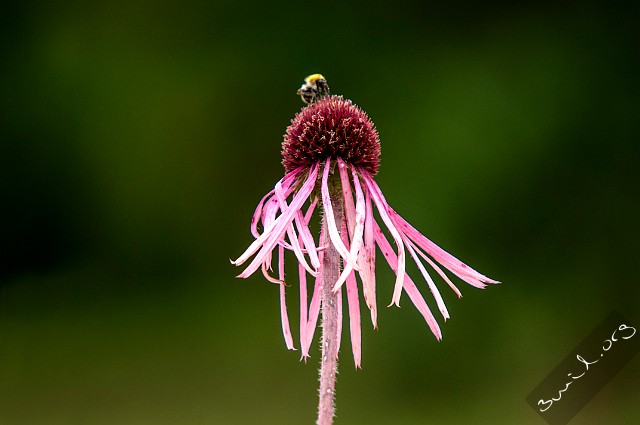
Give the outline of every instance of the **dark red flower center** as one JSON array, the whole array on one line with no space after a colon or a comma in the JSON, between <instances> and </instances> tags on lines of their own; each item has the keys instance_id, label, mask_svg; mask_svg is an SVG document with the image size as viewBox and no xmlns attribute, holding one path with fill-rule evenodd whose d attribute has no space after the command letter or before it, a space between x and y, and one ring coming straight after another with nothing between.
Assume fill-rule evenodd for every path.
<instances>
[{"instance_id":1,"label":"dark red flower center","mask_svg":"<svg viewBox=\"0 0 640 425\"><path fill-rule=\"evenodd\" d=\"M308 105L298 112L287 129L282 144L283 164L287 173L301 166L308 166L324 160L328 157L335 159L339 157L354 165L363 167L373 175L376 174L379 165L380 147L379 137L375 126L364 111L350 101L339 96L328 96Z\"/></svg>"}]
</instances>

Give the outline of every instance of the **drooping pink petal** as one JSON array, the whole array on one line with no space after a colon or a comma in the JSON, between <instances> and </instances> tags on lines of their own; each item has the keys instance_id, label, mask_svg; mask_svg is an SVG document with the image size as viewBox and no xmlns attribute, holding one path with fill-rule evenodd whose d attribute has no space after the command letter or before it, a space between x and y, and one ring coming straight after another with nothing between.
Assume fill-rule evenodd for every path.
<instances>
[{"instance_id":1,"label":"drooping pink petal","mask_svg":"<svg viewBox=\"0 0 640 425\"><path fill-rule=\"evenodd\" d=\"M272 206L274 205L273 200L277 206L277 200L272 199L267 203L271 206L266 206L263 212L263 216L262 220L264 226L263 233L258 236L250 245L241 256L236 259L231 261L232 264L237 265L241 265L261 248L264 244L266 240L272 237L274 228L277 224L277 220L275 219L276 209ZM269 207L271 214L266 211ZM268 218L272 215L273 219Z\"/></svg>"},{"instance_id":2,"label":"drooping pink petal","mask_svg":"<svg viewBox=\"0 0 640 425\"><path fill-rule=\"evenodd\" d=\"M303 252L308 254L312 265L317 271L319 269L320 265L316 247L315 242L308 226L308 220L307 222L302 214L302 211L298 211L295 220L296 226L300 235L300 244L304 247Z\"/></svg>"},{"instance_id":3,"label":"drooping pink petal","mask_svg":"<svg viewBox=\"0 0 640 425\"><path fill-rule=\"evenodd\" d=\"M316 247L313 243L313 238L310 233L309 226L310 219L316 207L318 202L318 198L314 196L314 199L311 203L306 212L304 216L302 216L302 211L298 211L296 219L296 223L300 232L300 228L303 228L303 233L306 233L310 240L311 241L304 242L312 245L311 250L307 249L303 242L299 240L300 245L303 253L307 254L311 251L313 251L313 253L309 255L312 260L312 265L317 269L319 266L319 260L317 261L318 265L316 267L313 257L315 252L315 256L317 259L317 253L320 249L320 247ZM293 247L285 241L280 241L280 244L284 246L287 250L293 251ZM300 222L302 226L298 226L298 219L302 220ZM305 236L305 240L307 239ZM304 248L301 247L305 246Z\"/></svg>"},{"instance_id":4,"label":"drooping pink petal","mask_svg":"<svg viewBox=\"0 0 640 425\"><path fill-rule=\"evenodd\" d=\"M404 246L402 239L393 222L388 215L388 205L379 188L376 183L366 170L361 167L359 171L365 182L369 192L380 214L380 216L389 230L398 248L398 260L397 275L391 304L395 304L399 307L399 303L403 285L403 280L405 276L405 255Z\"/></svg>"},{"instance_id":5,"label":"drooping pink petal","mask_svg":"<svg viewBox=\"0 0 640 425\"><path fill-rule=\"evenodd\" d=\"M322 295L322 274L320 271L315 279L314 289L308 313L308 317L305 346L302 348L304 356L308 357L309 353L310 345L313 339L319 315ZM321 245L326 244L326 238L324 232L324 226L321 227L319 240ZM319 251L319 258L322 265L324 251Z\"/></svg>"},{"instance_id":6,"label":"drooping pink petal","mask_svg":"<svg viewBox=\"0 0 640 425\"><path fill-rule=\"evenodd\" d=\"M302 358L306 360L309 356L309 350L313 333L308 325L309 320L306 272L303 267L299 264L300 294L300 334ZM304 217L304 225L308 226L318 201L318 197L314 197ZM312 304L320 299L320 291L316 295L316 291L321 289L321 285L318 285L318 279L316 279L316 286L314 289L313 299ZM319 313L319 307L315 314L315 320L313 325L314 330ZM319 261L321 265L322 255L319 251ZM320 234L320 243L322 243L323 236ZM321 276L318 273L318 278ZM312 315L314 314L312 310Z\"/></svg>"},{"instance_id":7,"label":"drooping pink petal","mask_svg":"<svg viewBox=\"0 0 640 425\"><path fill-rule=\"evenodd\" d=\"M292 249L299 261L308 272L314 276L317 275L317 268L313 269L308 265L301 247L296 233L293 224L291 224L285 228L291 244ZM282 211L287 210L288 206L283 196L283 194L279 181L275 188L275 192ZM294 216L294 220L297 221L299 216L301 216L301 212L299 209ZM311 243L311 244L314 249L314 243ZM304 240L304 236L300 238ZM316 266L319 267L319 262ZM317 262L317 256L315 261Z\"/></svg>"},{"instance_id":8,"label":"drooping pink petal","mask_svg":"<svg viewBox=\"0 0 640 425\"><path fill-rule=\"evenodd\" d=\"M376 290L375 263L375 252L374 225L375 221L372 206L371 197L367 191L365 195L365 219L364 242L364 247L360 251L358 261L362 266L362 271L359 273L362 281L363 293L366 303L370 311L373 327L377 330L377 313Z\"/></svg>"},{"instance_id":9,"label":"drooping pink petal","mask_svg":"<svg viewBox=\"0 0 640 425\"><path fill-rule=\"evenodd\" d=\"M318 203L318 198L314 197L311 203L303 217L303 221L302 222L306 229L306 230L311 237L310 243L313 244L314 240L312 235L310 234L309 225L312 216ZM325 249L322 247L313 245L313 249L315 252L318 259L318 268L320 263L318 254L321 249ZM303 252L307 253L309 250L305 248Z\"/></svg>"},{"instance_id":10,"label":"drooping pink petal","mask_svg":"<svg viewBox=\"0 0 640 425\"><path fill-rule=\"evenodd\" d=\"M304 216L304 220L307 225L309 224L312 216L318 203L318 198L314 197L307 211Z\"/></svg>"},{"instance_id":11,"label":"drooping pink petal","mask_svg":"<svg viewBox=\"0 0 640 425\"><path fill-rule=\"evenodd\" d=\"M418 290L410 277L406 273L405 278L404 289L411 300L418 310L422 315L432 332L438 340L442 339L441 331L437 322L430 310L424 299ZM397 273L398 263L398 258L386 239L379 226L374 221L374 233L376 242L393 271Z\"/></svg>"},{"instance_id":12,"label":"drooping pink petal","mask_svg":"<svg viewBox=\"0 0 640 425\"><path fill-rule=\"evenodd\" d=\"M354 204L347 164L339 156L337 159L339 172L341 180L341 186L343 197L344 208L348 233L350 239L353 239L356 222L356 209ZM335 291L340 285L348 273L343 273L334 286ZM344 270L354 270L347 263ZM359 264L359 259L356 260Z\"/></svg>"},{"instance_id":13,"label":"drooping pink petal","mask_svg":"<svg viewBox=\"0 0 640 425\"><path fill-rule=\"evenodd\" d=\"M274 190L269 191L260 201L257 206L251 221L251 227L250 225L252 235L257 239L260 235L257 228L258 222L262 220L263 214L263 207L266 201L274 194Z\"/></svg>"},{"instance_id":14,"label":"drooping pink petal","mask_svg":"<svg viewBox=\"0 0 640 425\"><path fill-rule=\"evenodd\" d=\"M302 354L302 358L306 359L309 355L308 350L304 348L308 346L307 341L307 336L308 330L307 326L308 318L308 302L307 287L306 272L303 266L299 264L298 270L299 276L300 313L300 343Z\"/></svg>"},{"instance_id":15,"label":"drooping pink petal","mask_svg":"<svg viewBox=\"0 0 640 425\"><path fill-rule=\"evenodd\" d=\"M309 355L309 350L312 342L319 317L322 293L322 277L320 272L315 279L314 290L309 308L305 343L303 355L307 358Z\"/></svg>"},{"instance_id":16,"label":"drooping pink petal","mask_svg":"<svg viewBox=\"0 0 640 425\"><path fill-rule=\"evenodd\" d=\"M294 347L292 336L288 319L286 303L285 285L280 285L279 291L280 295L281 318L283 335L286 343L287 349L291 350L295 350L295 345Z\"/></svg>"},{"instance_id":17,"label":"drooping pink petal","mask_svg":"<svg viewBox=\"0 0 640 425\"><path fill-rule=\"evenodd\" d=\"M462 293L460 291L444 272L434 261L421 251L419 247L417 247L410 239L408 240L414 249L424 260L428 262L430 266L436 270L436 271L457 295L460 299L462 297Z\"/></svg>"},{"instance_id":18,"label":"drooping pink petal","mask_svg":"<svg viewBox=\"0 0 640 425\"><path fill-rule=\"evenodd\" d=\"M283 334L287 348L290 350L295 350L295 349L291 332L286 305L286 297L285 290L286 286L283 282L280 286L280 301L281 319ZM284 249L281 245L279 248L279 279L284 282Z\"/></svg>"},{"instance_id":19,"label":"drooping pink petal","mask_svg":"<svg viewBox=\"0 0 640 425\"><path fill-rule=\"evenodd\" d=\"M273 271L272 264L272 260L273 252L269 252L265 257L262 264L262 268L265 270Z\"/></svg>"},{"instance_id":20,"label":"drooping pink petal","mask_svg":"<svg viewBox=\"0 0 640 425\"><path fill-rule=\"evenodd\" d=\"M337 328L337 341L336 359L338 358L342 337L343 315L343 297L342 288L339 288L337 292L337 305L338 309Z\"/></svg>"},{"instance_id":21,"label":"drooping pink petal","mask_svg":"<svg viewBox=\"0 0 640 425\"><path fill-rule=\"evenodd\" d=\"M353 232L355 228L355 207L352 194L350 180L346 163L341 158L337 158L338 164L338 168L341 180L341 186L343 197L344 207L350 239L353 239Z\"/></svg>"},{"instance_id":22,"label":"drooping pink petal","mask_svg":"<svg viewBox=\"0 0 640 425\"><path fill-rule=\"evenodd\" d=\"M260 237L256 239L238 259L231 263L238 265L243 263L260 248L260 250L251 263L238 277L245 278L251 275L260 265L267 254L272 250L282 237L287 227L291 222L296 212L300 209L311 193L315 185L318 170L318 166L312 166L307 179L295 196L287 210L283 212L275 221L268 226Z\"/></svg>"},{"instance_id":23,"label":"drooping pink petal","mask_svg":"<svg viewBox=\"0 0 640 425\"><path fill-rule=\"evenodd\" d=\"M301 237L300 245L305 248L301 252L308 253L311 263L316 271L320 266L320 265L314 240L309 229L308 224L315 208L317 204L317 197L315 197L310 206L305 216L303 216L301 208L296 214L295 219L296 226Z\"/></svg>"},{"instance_id":24,"label":"drooping pink petal","mask_svg":"<svg viewBox=\"0 0 640 425\"><path fill-rule=\"evenodd\" d=\"M440 293L437 287L417 255L410 241L403 234L403 239L407 248L418 267L425 280L426 281L439 309L445 320L450 318L448 311Z\"/></svg>"},{"instance_id":25,"label":"drooping pink petal","mask_svg":"<svg viewBox=\"0 0 640 425\"><path fill-rule=\"evenodd\" d=\"M361 334L360 309L357 284L353 269L346 278L347 301L348 303L350 330L350 336L353 356L356 369L361 367ZM342 239L346 246L348 246L348 240L346 224L343 221L342 232Z\"/></svg>"},{"instance_id":26,"label":"drooping pink petal","mask_svg":"<svg viewBox=\"0 0 640 425\"><path fill-rule=\"evenodd\" d=\"M267 229L277 220L278 214L281 210L281 204L279 201L274 188L274 196L269 200L265 206L263 214L263 228ZM278 240L278 244L283 246L285 249L293 252L294 250L293 246L286 241L284 236Z\"/></svg>"},{"instance_id":27,"label":"drooping pink petal","mask_svg":"<svg viewBox=\"0 0 640 425\"><path fill-rule=\"evenodd\" d=\"M358 176L353 168L352 173L354 186L356 194L355 221L355 227L349 252L357 258L363 243L363 238L365 215L365 200ZM341 286L353 269L349 264L346 264L343 271L333 288L334 291Z\"/></svg>"},{"instance_id":28,"label":"drooping pink petal","mask_svg":"<svg viewBox=\"0 0 640 425\"><path fill-rule=\"evenodd\" d=\"M281 220L285 214L284 213L276 219L276 215L279 208L278 199L272 198L267 201L262 214L263 218L264 231L256 239L238 259L230 262L235 265L241 265L257 251L268 239L273 238L274 229L279 223L282 224ZM313 189L318 170L317 167L312 167L303 188L310 193ZM290 186L295 173L298 173L300 169L297 169L284 176L279 183L286 180ZM309 195L303 196L299 191L294 198L298 203L303 203ZM275 189L268 194L262 199L266 199L271 194L275 194ZM292 215L295 211L289 208L288 213ZM286 217L290 221L290 217Z\"/></svg>"},{"instance_id":29,"label":"drooping pink petal","mask_svg":"<svg viewBox=\"0 0 640 425\"><path fill-rule=\"evenodd\" d=\"M284 284L284 282L269 275L268 269L270 261L269 263L265 261L265 262L262 263L262 272L265 278L270 282L276 284L280 284L280 285Z\"/></svg>"},{"instance_id":30,"label":"drooping pink petal","mask_svg":"<svg viewBox=\"0 0 640 425\"><path fill-rule=\"evenodd\" d=\"M281 245L278 248L278 269L279 279L281 282L285 282L284 253L284 249Z\"/></svg>"},{"instance_id":31,"label":"drooping pink petal","mask_svg":"<svg viewBox=\"0 0 640 425\"><path fill-rule=\"evenodd\" d=\"M336 249L343 259L352 267L357 270L359 269L356 263L357 259L352 256L348 251L342 242L338 232L337 226L334 215L329 193L328 182L328 177L330 169L330 159L327 158L324 171L322 178L321 191L323 206L329 237Z\"/></svg>"},{"instance_id":32,"label":"drooping pink petal","mask_svg":"<svg viewBox=\"0 0 640 425\"><path fill-rule=\"evenodd\" d=\"M460 278L471 285L480 288L486 287L485 283L499 283L499 282L489 278L476 271L444 250L431 241L414 228L398 214L393 209L389 208L390 215L392 216L394 221L411 240L433 258Z\"/></svg>"},{"instance_id":33,"label":"drooping pink petal","mask_svg":"<svg viewBox=\"0 0 640 425\"><path fill-rule=\"evenodd\" d=\"M366 210L366 204L365 199L358 175L355 169L352 166L352 175L356 196L356 206L355 229L352 239L351 251L354 252L356 257L363 243L364 226Z\"/></svg>"},{"instance_id":34,"label":"drooping pink petal","mask_svg":"<svg viewBox=\"0 0 640 425\"><path fill-rule=\"evenodd\" d=\"M280 210L279 202L275 196L275 189L274 194L266 203L263 210L262 224L263 229L263 233L272 226L276 219Z\"/></svg>"},{"instance_id":35,"label":"drooping pink petal","mask_svg":"<svg viewBox=\"0 0 640 425\"><path fill-rule=\"evenodd\" d=\"M269 198L275 194L275 190L270 190L261 200L258 204L256 208L253 216L251 222L251 232L254 237L258 238L260 235L257 229L257 225L263 216L263 207ZM284 189L288 191L287 196L290 194L292 182L296 179L303 170L303 167L298 167L298 168L286 174L280 181Z\"/></svg>"},{"instance_id":36,"label":"drooping pink petal","mask_svg":"<svg viewBox=\"0 0 640 425\"><path fill-rule=\"evenodd\" d=\"M255 238L261 236L257 229L258 221L262 220L263 229L267 228L270 222L274 221L277 213L279 210L279 202L273 197L275 194L275 189L264 196L255 210L251 225L251 231ZM295 188L294 183L297 179L303 170L301 167L284 176L279 182L280 183L285 194L285 198L291 194Z\"/></svg>"}]
</instances>

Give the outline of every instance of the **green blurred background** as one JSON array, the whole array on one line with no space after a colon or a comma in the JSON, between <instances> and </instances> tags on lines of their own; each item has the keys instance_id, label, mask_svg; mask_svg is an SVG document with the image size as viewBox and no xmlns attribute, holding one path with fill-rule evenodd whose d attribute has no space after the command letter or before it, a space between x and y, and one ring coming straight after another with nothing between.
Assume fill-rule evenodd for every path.
<instances>
[{"instance_id":1,"label":"green blurred background","mask_svg":"<svg viewBox=\"0 0 640 425\"><path fill-rule=\"evenodd\" d=\"M0 423L72 425L310 424L315 422L318 346L307 364L299 362L299 352L287 352L281 335L277 289L258 274L245 281L233 278L240 271L228 263L252 241L248 225L255 205L281 176L280 138L301 103L295 92L307 74L322 72L335 92L347 96L368 112L380 131L383 153L378 183L395 209L436 242L482 272L505 283L482 291L460 284L463 300L441 285L452 319L443 325L444 341L438 344L405 295L402 309L384 307L392 297L393 275L379 260L379 331L363 321L363 370L355 372L346 334L338 384L336 424L544 424L524 398L612 308L639 324L638 240L640 107L640 9L637 2L537 2L533 3L455 2L447 4L399 0L382 5L370 2L299 2L163 1L16 3L0 14L2 40L0 150ZM640 358L635 358L576 417L571 424L640 424L639 400ZM299 310L294 300L288 307L294 324Z\"/></svg>"}]
</instances>

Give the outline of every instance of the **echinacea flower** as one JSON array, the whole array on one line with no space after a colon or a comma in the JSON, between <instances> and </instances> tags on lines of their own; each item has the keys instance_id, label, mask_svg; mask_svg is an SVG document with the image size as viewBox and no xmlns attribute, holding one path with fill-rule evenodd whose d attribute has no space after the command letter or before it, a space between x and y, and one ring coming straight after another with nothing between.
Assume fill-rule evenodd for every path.
<instances>
[{"instance_id":1,"label":"echinacea flower","mask_svg":"<svg viewBox=\"0 0 640 425\"><path fill-rule=\"evenodd\" d=\"M238 266L250 262L238 277L245 279L260 269L268 281L279 284L282 326L286 347L295 349L286 306L284 255L287 250L295 254L299 271L300 315L300 344L302 357L308 357L321 306L323 279L323 257L330 247L339 254L339 278L329 283L337 299L338 318L337 325L338 345L341 333L342 311L342 290L346 287L353 357L357 368L361 366L360 289L368 307L373 326L377 328L377 313L375 259L377 246L396 276L391 304L399 305L403 290L424 318L435 337L440 341L442 336L438 323L413 279L407 273L405 267L408 255L415 262L444 320L450 317L441 295L424 263L429 265L460 298L462 294L442 269L447 270L471 286L483 288L489 283L498 283L473 269L439 247L423 235L391 208L374 178L379 168L380 144L377 130L365 112L350 101L340 96L323 96L298 112L287 129L282 145L283 163L286 174L258 204L251 223L251 231L255 239L243 254L232 263ZM323 224L318 240L314 238L309 226L319 205L321 207ZM307 275L315 279L310 305L307 292ZM395 245L395 250L380 226L381 219ZM277 257L277 275L273 271L273 257ZM374 216L374 206L380 218Z\"/></svg>"}]
</instances>

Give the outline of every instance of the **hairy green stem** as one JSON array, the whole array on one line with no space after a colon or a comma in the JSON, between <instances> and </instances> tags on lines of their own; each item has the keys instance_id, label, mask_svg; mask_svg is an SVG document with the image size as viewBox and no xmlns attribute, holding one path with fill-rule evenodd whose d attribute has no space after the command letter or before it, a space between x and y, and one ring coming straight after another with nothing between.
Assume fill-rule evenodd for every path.
<instances>
[{"instance_id":1,"label":"hairy green stem","mask_svg":"<svg viewBox=\"0 0 640 425\"><path fill-rule=\"evenodd\" d=\"M320 382L318 416L317 425L333 425L335 387L338 362L337 361L339 343L338 339L339 319L339 298L338 293L334 293L332 289L340 274L340 262L341 258L338 252L330 241L327 248L323 253L322 270L322 351L320 374ZM330 188L330 194L335 220L340 233L344 219L343 204L340 189ZM328 241L328 230L325 216L323 220L323 231Z\"/></svg>"}]
</instances>

